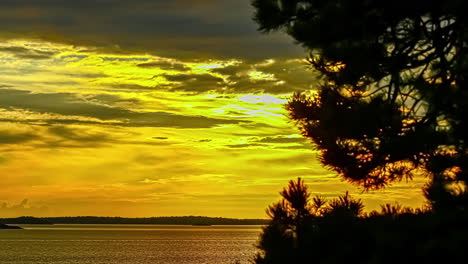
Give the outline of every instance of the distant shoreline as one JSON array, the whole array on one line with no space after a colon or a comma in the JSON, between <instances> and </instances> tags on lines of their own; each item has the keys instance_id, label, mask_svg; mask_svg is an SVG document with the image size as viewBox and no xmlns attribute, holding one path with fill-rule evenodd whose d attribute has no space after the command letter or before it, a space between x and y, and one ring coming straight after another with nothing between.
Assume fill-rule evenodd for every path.
<instances>
[{"instance_id":1,"label":"distant shoreline","mask_svg":"<svg viewBox=\"0 0 468 264\"><path fill-rule=\"evenodd\" d=\"M8 225L4 224L0 224L0 230L7 230L18 229L22 229L21 227L17 226Z\"/></svg>"},{"instance_id":2,"label":"distant shoreline","mask_svg":"<svg viewBox=\"0 0 468 264\"><path fill-rule=\"evenodd\" d=\"M6 218L0 218L0 224L41 224L45 225L60 224L144 224L167 225L185 225L202 226L225 225L265 225L270 221L266 219L240 219L216 217L194 216L157 217L139 218L111 217L82 216L72 217L31 217Z\"/></svg>"}]
</instances>

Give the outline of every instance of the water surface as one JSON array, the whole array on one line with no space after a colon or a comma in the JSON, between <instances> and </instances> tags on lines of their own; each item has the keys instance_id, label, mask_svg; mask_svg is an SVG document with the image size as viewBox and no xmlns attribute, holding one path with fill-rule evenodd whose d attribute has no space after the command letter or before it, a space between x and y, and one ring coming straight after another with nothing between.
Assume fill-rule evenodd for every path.
<instances>
[{"instance_id":1,"label":"water surface","mask_svg":"<svg viewBox=\"0 0 468 264\"><path fill-rule=\"evenodd\" d=\"M254 245L257 240L261 230L261 226L182 226L160 225L22 225L23 230L0 230L0 264L7 264L221 264L248 263L255 253Z\"/></svg>"}]
</instances>

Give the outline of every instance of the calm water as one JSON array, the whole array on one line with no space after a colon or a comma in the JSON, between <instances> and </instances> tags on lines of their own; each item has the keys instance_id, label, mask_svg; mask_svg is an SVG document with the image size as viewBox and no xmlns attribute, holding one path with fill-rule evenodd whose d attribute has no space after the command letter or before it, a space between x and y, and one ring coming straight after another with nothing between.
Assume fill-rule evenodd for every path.
<instances>
[{"instance_id":1,"label":"calm water","mask_svg":"<svg viewBox=\"0 0 468 264\"><path fill-rule=\"evenodd\" d=\"M261 226L178 226L156 225L55 225L51 226L29 225L21 225L25 230L0 230L0 264L7 264L233 264L237 261L247 264L255 253L254 245L257 240L261 230Z\"/></svg>"}]
</instances>

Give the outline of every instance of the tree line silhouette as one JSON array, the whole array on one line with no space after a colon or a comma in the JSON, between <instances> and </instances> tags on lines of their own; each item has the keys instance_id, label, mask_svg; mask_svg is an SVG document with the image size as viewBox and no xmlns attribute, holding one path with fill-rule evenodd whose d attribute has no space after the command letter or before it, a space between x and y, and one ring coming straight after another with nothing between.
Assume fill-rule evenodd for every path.
<instances>
[{"instance_id":1,"label":"tree line silhouette","mask_svg":"<svg viewBox=\"0 0 468 264\"><path fill-rule=\"evenodd\" d=\"M35 217L1 218L0 219L0 223L9 224L144 224L167 225L262 225L267 224L270 220L262 219L239 219L215 217L193 216L156 217L138 218L112 217L81 216L77 216L75 217L43 217L39 218Z\"/></svg>"}]
</instances>

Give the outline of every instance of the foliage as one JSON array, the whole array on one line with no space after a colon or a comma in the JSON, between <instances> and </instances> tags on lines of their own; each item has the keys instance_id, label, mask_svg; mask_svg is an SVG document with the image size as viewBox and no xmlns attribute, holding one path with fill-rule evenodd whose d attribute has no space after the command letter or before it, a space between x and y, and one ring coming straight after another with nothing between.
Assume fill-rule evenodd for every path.
<instances>
[{"instance_id":1,"label":"foliage","mask_svg":"<svg viewBox=\"0 0 468 264\"><path fill-rule=\"evenodd\" d=\"M354 263L376 264L411 263L439 263L442 257L444 263L466 263L468 255L465 249L468 238L467 214L454 211L444 214L436 214L427 210L416 210L405 208L399 205L383 205L380 213L374 212L369 215L362 214L363 205L361 201L353 199L348 193L327 203L323 198L308 200L311 195L301 179L297 181L290 181L289 186L281 192L283 200L269 207L267 211L271 221L264 227L257 246L259 251L255 258L254 263L259 264L286 264L318 263L331 264ZM297 201L308 201L303 203ZM296 206L300 204L301 208Z\"/></svg>"},{"instance_id":2,"label":"foliage","mask_svg":"<svg viewBox=\"0 0 468 264\"><path fill-rule=\"evenodd\" d=\"M356 217L362 214L363 212L364 206L361 200L353 200L347 191L346 194L343 196L338 197L338 199L332 200L329 205L330 209L327 213L329 215L335 215L343 217L351 216L352 217Z\"/></svg>"},{"instance_id":3,"label":"foliage","mask_svg":"<svg viewBox=\"0 0 468 264\"><path fill-rule=\"evenodd\" d=\"M287 106L291 118L297 122L304 136L312 139L321 154L321 162L349 181L368 189L379 189L404 178L411 179L416 172L425 172L433 180L424 190L435 209L450 208L463 210L468 201L465 186L468 180L468 84L468 18L465 14L468 2L458 0L436 1L331 0L252 0L256 12L254 18L263 32L284 31L311 53L307 61L323 76L320 88L313 94L295 94ZM453 189L454 185L460 186L461 190Z\"/></svg>"},{"instance_id":4,"label":"foliage","mask_svg":"<svg viewBox=\"0 0 468 264\"><path fill-rule=\"evenodd\" d=\"M361 200L355 200L348 193L329 202L320 196L316 196L310 201L310 194L307 187L300 178L296 181L290 181L288 187L281 192L283 199L279 202L267 208L267 214L271 220L269 224L264 227L258 246L261 251L257 255L255 259L255 263L300 263L302 259L307 259L310 255L312 250L330 250L331 245L348 244L357 230L349 227L355 225L357 217L362 214L364 207ZM339 241L333 241L333 234L343 234L343 240ZM355 247L347 253L353 254Z\"/></svg>"}]
</instances>

